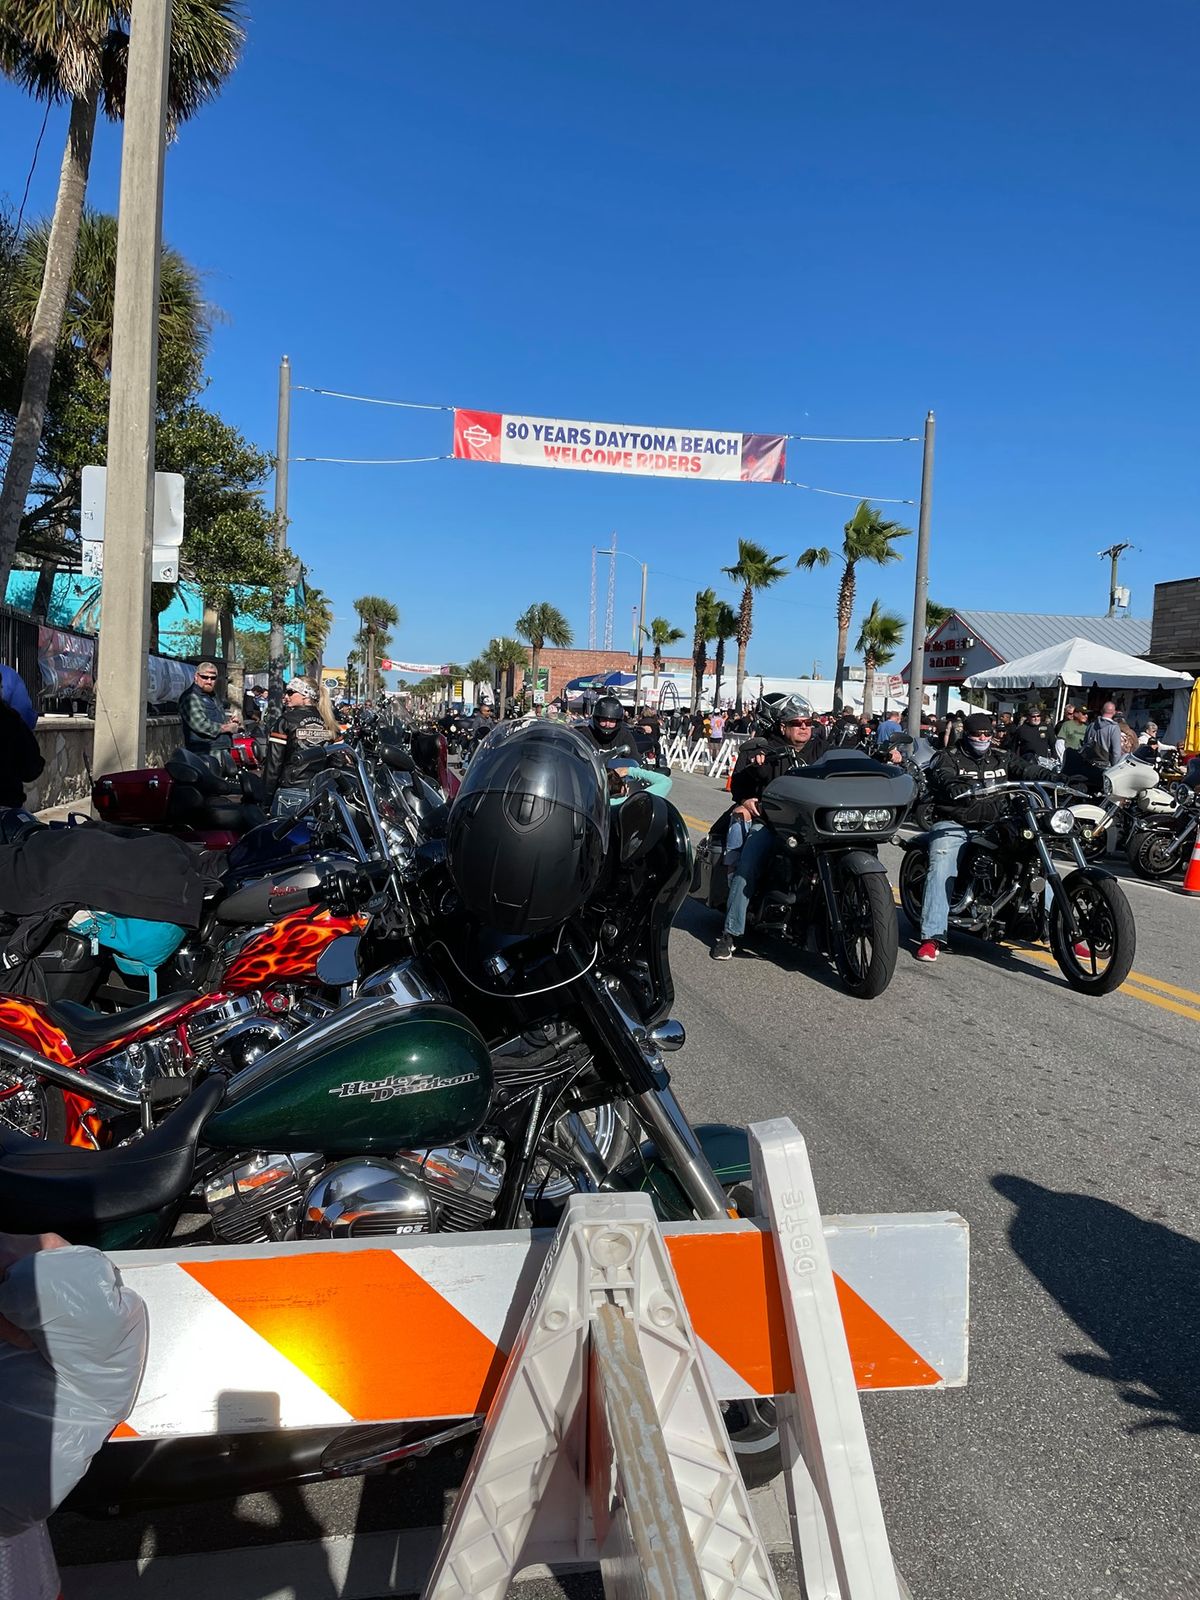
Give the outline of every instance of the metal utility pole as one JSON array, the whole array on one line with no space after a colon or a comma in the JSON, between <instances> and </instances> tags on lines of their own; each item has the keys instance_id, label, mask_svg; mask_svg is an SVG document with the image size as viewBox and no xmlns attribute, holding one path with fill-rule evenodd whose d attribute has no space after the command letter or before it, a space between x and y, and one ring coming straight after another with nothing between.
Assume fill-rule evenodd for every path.
<instances>
[{"instance_id":1,"label":"metal utility pole","mask_svg":"<svg viewBox=\"0 0 1200 1600\"><path fill-rule=\"evenodd\" d=\"M597 592L597 550L593 545L591 560L588 649L593 652L596 648Z\"/></svg>"},{"instance_id":2,"label":"metal utility pole","mask_svg":"<svg viewBox=\"0 0 1200 1600\"><path fill-rule=\"evenodd\" d=\"M285 354L281 359L278 378L277 441L274 494L274 543L276 554L282 556L287 546L288 508L288 462L290 446L290 398L291 390L289 357ZM286 592L277 592L273 602L269 641L269 701L272 718L277 720L282 711L285 640L282 614L286 601Z\"/></svg>"},{"instance_id":3,"label":"metal utility pole","mask_svg":"<svg viewBox=\"0 0 1200 1600\"><path fill-rule=\"evenodd\" d=\"M636 717L641 705L641 690L645 637L646 596L648 568L646 563L641 563L641 591L638 618L636 673L634 712Z\"/></svg>"},{"instance_id":4,"label":"metal utility pole","mask_svg":"<svg viewBox=\"0 0 1200 1600\"><path fill-rule=\"evenodd\" d=\"M153 536L159 281L171 8L161 0L132 0L119 202L108 439L104 569L96 690L93 770L96 774L144 766L152 542Z\"/></svg>"},{"instance_id":5,"label":"metal utility pole","mask_svg":"<svg viewBox=\"0 0 1200 1600\"><path fill-rule=\"evenodd\" d=\"M919 737L923 705L925 620L928 592L928 573L930 526L934 463L935 417L931 409L925 418L922 476L920 494L911 649L908 714L907 718L908 732L915 738Z\"/></svg>"},{"instance_id":6,"label":"metal utility pole","mask_svg":"<svg viewBox=\"0 0 1200 1600\"><path fill-rule=\"evenodd\" d=\"M1117 605L1118 585L1118 564L1120 556L1127 550L1133 548L1132 544L1128 542L1117 543L1098 553L1098 558L1107 558L1111 560L1109 602L1107 617L1112 619L1115 615Z\"/></svg>"}]
</instances>

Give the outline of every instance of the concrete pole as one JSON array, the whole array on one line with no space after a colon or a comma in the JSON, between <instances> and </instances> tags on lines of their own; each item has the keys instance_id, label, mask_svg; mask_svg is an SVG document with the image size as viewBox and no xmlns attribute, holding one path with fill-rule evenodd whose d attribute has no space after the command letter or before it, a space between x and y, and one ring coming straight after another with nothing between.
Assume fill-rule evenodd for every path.
<instances>
[{"instance_id":1,"label":"concrete pole","mask_svg":"<svg viewBox=\"0 0 1200 1600\"><path fill-rule=\"evenodd\" d=\"M286 354L281 358L278 381L276 467L274 490L274 542L276 553L282 555L287 546L288 510L288 474L290 443L290 408L291 378L289 358ZM282 711L285 658L285 637L281 613L286 600L285 593L276 594L271 621L269 644L269 699L272 716L276 720Z\"/></svg>"},{"instance_id":2,"label":"concrete pole","mask_svg":"<svg viewBox=\"0 0 1200 1600\"><path fill-rule=\"evenodd\" d=\"M120 183L106 489L105 538L92 771L96 774L144 766L154 488L159 285L167 88L171 8L161 0L133 0Z\"/></svg>"},{"instance_id":3,"label":"concrete pole","mask_svg":"<svg viewBox=\"0 0 1200 1600\"><path fill-rule=\"evenodd\" d=\"M643 670L645 630L647 575L648 571L647 564L641 563L641 590L637 629L637 651L634 713L636 717L641 704L641 687Z\"/></svg>"},{"instance_id":4,"label":"concrete pole","mask_svg":"<svg viewBox=\"0 0 1200 1600\"><path fill-rule=\"evenodd\" d=\"M932 409L925 418L922 478L921 482L914 596L914 605L911 641L912 645L907 723L909 732L914 738L919 737L923 700L925 621L928 592L928 573L930 526L934 460L935 418Z\"/></svg>"}]
</instances>

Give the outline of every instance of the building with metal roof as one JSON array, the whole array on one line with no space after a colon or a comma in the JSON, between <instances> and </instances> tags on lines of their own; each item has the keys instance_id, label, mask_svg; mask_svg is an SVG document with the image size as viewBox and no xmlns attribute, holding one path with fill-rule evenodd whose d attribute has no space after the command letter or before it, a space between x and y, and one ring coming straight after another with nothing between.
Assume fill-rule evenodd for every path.
<instances>
[{"instance_id":1,"label":"building with metal roof","mask_svg":"<svg viewBox=\"0 0 1200 1600\"><path fill-rule=\"evenodd\" d=\"M1150 650L1151 626L1150 619L1097 617L1062 614L1012 613L956 609L926 640L924 648L924 681L927 686L960 686L968 677L1078 637L1132 656L1146 656ZM939 694L939 714L944 712L945 693ZM910 669L906 666L902 675L907 680Z\"/></svg>"}]
</instances>

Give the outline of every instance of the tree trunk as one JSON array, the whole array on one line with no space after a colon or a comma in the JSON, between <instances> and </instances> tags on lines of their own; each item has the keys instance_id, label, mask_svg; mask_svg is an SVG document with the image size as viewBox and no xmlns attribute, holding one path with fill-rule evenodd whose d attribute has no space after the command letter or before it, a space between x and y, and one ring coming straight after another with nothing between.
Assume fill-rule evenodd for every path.
<instances>
[{"instance_id":1,"label":"tree trunk","mask_svg":"<svg viewBox=\"0 0 1200 1600\"><path fill-rule=\"evenodd\" d=\"M538 679L538 670L540 654L540 646L531 643L530 651L531 671L530 706L535 705L537 692L539 686Z\"/></svg>"},{"instance_id":2,"label":"tree trunk","mask_svg":"<svg viewBox=\"0 0 1200 1600\"><path fill-rule=\"evenodd\" d=\"M202 656L215 659L218 628L218 612L214 606L205 599L203 609L200 652Z\"/></svg>"},{"instance_id":3,"label":"tree trunk","mask_svg":"<svg viewBox=\"0 0 1200 1600\"><path fill-rule=\"evenodd\" d=\"M233 605L229 604L222 607L219 612L219 624L221 643L221 652L224 666L226 698L234 704L240 712L244 694L244 669L238 657L237 640L234 622Z\"/></svg>"},{"instance_id":4,"label":"tree trunk","mask_svg":"<svg viewBox=\"0 0 1200 1600\"><path fill-rule=\"evenodd\" d=\"M30 333L29 348L18 413L0 497L0 597L5 592L14 557L25 503L29 494L43 430L55 354L60 337L75 256L90 163L96 115L95 95L73 100L41 290Z\"/></svg>"},{"instance_id":5,"label":"tree trunk","mask_svg":"<svg viewBox=\"0 0 1200 1600\"><path fill-rule=\"evenodd\" d=\"M707 640L702 640L697 637L693 649L692 693L691 706L693 713L699 709L699 702L702 689L704 667L706 663L707 647Z\"/></svg>"},{"instance_id":6,"label":"tree trunk","mask_svg":"<svg viewBox=\"0 0 1200 1600\"><path fill-rule=\"evenodd\" d=\"M40 563L39 574L31 606L31 615L35 620L44 623L48 620L48 614L53 596L54 582L57 571L57 560L53 558L45 558Z\"/></svg>"},{"instance_id":7,"label":"tree trunk","mask_svg":"<svg viewBox=\"0 0 1200 1600\"><path fill-rule=\"evenodd\" d=\"M745 662L748 645L752 632L752 614L753 592L748 584L743 590L739 610L737 633L737 647L735 713L740 715L743 708L743 689L745 673Z\"/></svg>"},{"instance_id":8,"label":"tree trunk","mask_svg":"<svg viewBox=\"0 0 1200 1600\"><path fill-rule=\"evenodd\" d=\"M855 595L855 573L853 564L847 561L839 589L837 613L838 628L837 639L837 658L834 688L834 711L840 713L843 708L844 693L845 661Z\"/></svg>"},{"instance_id":9,"label":"tree trunk","mask_svg":"<svg viewBox=\"0 0 1200 1600\"><path fill-rule=\"evenodd\" d=\"M718 638L716 644L714 667L715 667L715 678L712 710L718 709L720 704L720 696L725 660L725 638Z\"/></svg>"}]
</instances>

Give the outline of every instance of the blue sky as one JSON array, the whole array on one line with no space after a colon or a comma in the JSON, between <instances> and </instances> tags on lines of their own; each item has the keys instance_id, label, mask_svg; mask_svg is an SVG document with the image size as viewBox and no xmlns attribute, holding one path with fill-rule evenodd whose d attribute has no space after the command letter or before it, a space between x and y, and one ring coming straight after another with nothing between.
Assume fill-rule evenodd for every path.
<instances>
[{"instance_id":1,"label":"blue sky","mask_svg":"<svg viewBox=\"0 0 1200 1600\"><path fill-rule=\"evenodd\" d=\"M1200 572L1195 484L1199 129L1194 90L1200 19L1193 0L991 7L818 0L794 7L515 4L432 7L368 0L335 11L315 0L251 0L246 58L221 99L184 130L168 161L165 236L205 271L210 297L226 314L213 340L209 402L261 444L273 448L276 362L287 351L298 383L374 396L608 421L841 435L917 434L928 407L939 417L930 590L941 601L980 608L1102 613L1108 568L1094 553L1117 538L1135 543L1122 568L1138 614L1149 615L1153 582ZM586 645L590 549L611 537L650 566L649 610L690 631L693 595L733 559L739 534L787 554L836 539L854 503L776 486L656 481L453 462L393 467L292 466L292 542L336 604L331 661L347 649L355 594L386 592L403 614L393 653L417 661L469 657L534 599L557 603ZM451 447L448 415L377 408L296 394L292 454L343 456L439 455ZM767 674L833 669L835 571L793 574L758 602L751 664ZM920 447L791 445L788 476L870 497L917 497ZM18 200L43 111L0 84L0 190ZM860 596L911 614L911 543L900 565L861 572ZM90 202L115 210L120 135L106 126L97 139ZM66 112L53 112L27 210L50 208ZM628 639L639 573L620 561L617 641ZM888 513L915 526L915 506Z\"/></svg>"}]
</instances>

